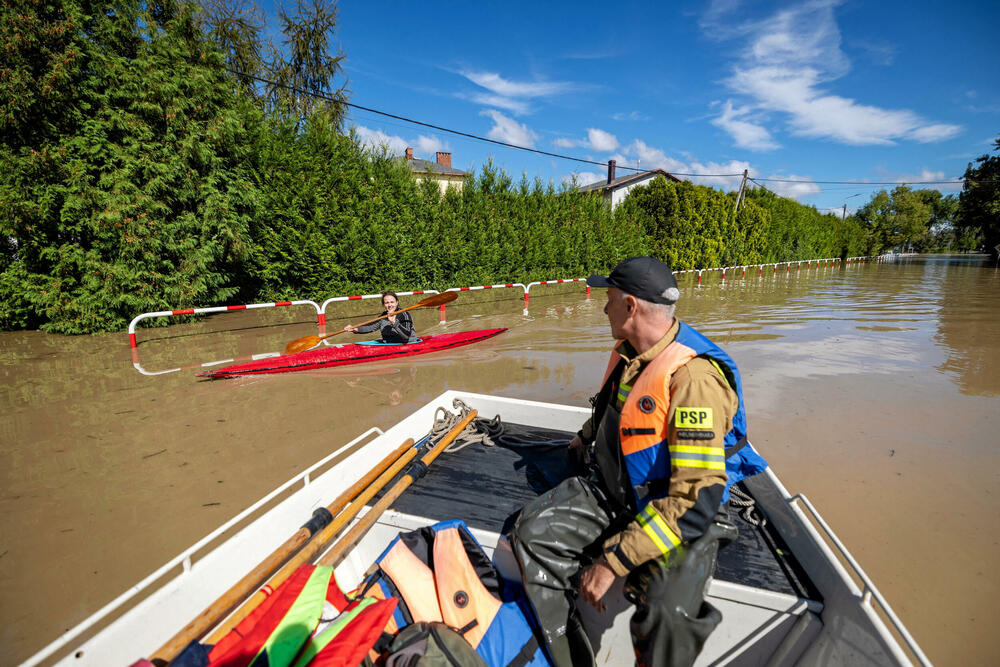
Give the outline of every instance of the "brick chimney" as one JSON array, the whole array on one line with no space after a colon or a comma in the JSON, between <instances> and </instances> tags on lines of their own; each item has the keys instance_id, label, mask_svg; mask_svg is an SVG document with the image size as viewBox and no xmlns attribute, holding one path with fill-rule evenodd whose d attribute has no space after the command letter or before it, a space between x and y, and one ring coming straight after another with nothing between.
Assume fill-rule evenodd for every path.
<instances>
[{"instance_id":1,"label":"brick chimney","mask_svg":"<svg viewBox=\"0 0 1000 667\"><path fill-rule=\"evenodd\" d=\"M608 161L608 170L607 183L610 184L615 179L616 161L612 159Z\"/></svg>"},{"instance_id":2,"label":"brick chimney","mask_svg":"<svg viewBox=\"0 0 1000 667\"><path fill-rule=\"evenodd\" d=\"M437 164L441 165L445 167L451 168L452 164L451 159L451 152L436 152L436 158Z\"/></svg>"},{"instance_id":3,"label":"brick chimney","mask_svg":"<svg viewBox=\"0 0 1000 667\"><path fill-rule=\"evenodd\" d=\"M411 147L407 147L405 153L406 159L409 160L413 160L413 150Z\"/></svg>"}]
</instances>

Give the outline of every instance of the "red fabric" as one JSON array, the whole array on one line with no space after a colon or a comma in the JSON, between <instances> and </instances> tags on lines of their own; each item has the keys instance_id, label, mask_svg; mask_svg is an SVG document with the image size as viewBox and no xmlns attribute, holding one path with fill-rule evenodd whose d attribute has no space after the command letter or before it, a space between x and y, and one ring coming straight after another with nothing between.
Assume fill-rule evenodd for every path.
<instances>
[{"instance_id":1,"label":"red fabric","mask_svg":"<svg viewBox=\"0 0 1000 667\"><path fill-rule=\"evenodd\" d=\"M315 568L312 564L303 564L294 573L263 601L242 621L216 644L209 654L210 667L222 666L231 667L242 663L223 662L221 659L228 656L235 646L249 639L250 634L256 631L255 627L285 593L295 580L295 593L287 604L282 601L282 611L273 617L268 617L267 625L260 628L262 633L266 627L268 631L257 644L253 653L246 660L252 659L296 599ZM336 582L335 576L331 576L325 599L332 604L339 613L348 606L348 601Z\"/></svg>"},{"instance_id":2,"label":"red fabric","mask_svg":"<svg viewBox=\"0 0 1000 667\"><path fill-rule=\"evenodd\" d=\"M366 608L317 654L309 663L309 667L355 667L360 664L368 652L380 637L384 628L395 610L397 602L396 597L377 601Z\"/></svg>"},{"instance_id":3,"label":"red fabric","mask_svg":"<svg viewBox=\"0 0 1000 667\"><path fill-rule=\"evenodd\" d=\"M213 656L215 649L210 654L211 663L208 667L246 667L259 652L275 629L300 595L315 567L310 564L303 564L269 597L264 601L228 635L222 641L237 632L242 633L229 649L216 660Z\"/></svg>"}]
</instances>

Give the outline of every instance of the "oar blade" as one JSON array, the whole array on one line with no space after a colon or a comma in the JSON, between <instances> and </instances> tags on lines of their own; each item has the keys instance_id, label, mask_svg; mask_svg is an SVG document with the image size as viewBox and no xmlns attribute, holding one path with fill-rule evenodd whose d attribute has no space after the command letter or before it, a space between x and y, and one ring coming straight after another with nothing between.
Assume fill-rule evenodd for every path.
<instances>
[{"instance_id":1,"label":"oar blade","mask_svg":"<svg viewBox=\"0 0 1000 667\"><path fill-rule=\"evenodd\" d=\"M305 351L317 345L321 342L321 338L317 336L308 336L291 341L286 346L284 352L286 354L293 354Z\"/></svg>"}]
</instances>

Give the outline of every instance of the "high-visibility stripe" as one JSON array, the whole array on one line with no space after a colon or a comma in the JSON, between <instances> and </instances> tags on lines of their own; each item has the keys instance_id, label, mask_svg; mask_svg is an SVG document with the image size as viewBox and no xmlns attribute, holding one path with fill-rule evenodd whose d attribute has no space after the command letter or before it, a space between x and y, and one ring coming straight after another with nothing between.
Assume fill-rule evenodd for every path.
<instances>
[{"instance_id":1,"label":"high-visibility stripe","mask_svg":"<svg viewBox=\"0 0 1000 667\"><path fill-rule=\"evenodd\" d=\"M668 446L671 453L693 454L722 454L722 448L717 446L705 446L678 444L673 445L674 444Z\"/></svg>"},{"instance_id":2,"label":"high-visibility stripe","mask_svg":"<svg viewBox=\"0 0 1000 667\"><path fill-rule=\"evenodd\" d=\"M716 470L725 470L725 458L724 449L720 447L689 445L669 445L672 465L678 467L689 467Z\"/></svg>"},{"instance_id":3,"label":"high-visibility stripe","mask_svg":"<svg viewBox=\"0 0 1000 667\"><path fill-rule=\"evenodd\" d=\"M727 377L725 373L718 363L713 359L709 357L710 362L719 372L726 384L732 388Z\"/></svg>"},{"instance_id":4,"label":"high-visibility stripe","mask_svg":"<svg viewBox=\"0 0 1000 667\"><path fill-rule=\"evenodd\" d=\"M618 393L618 400L621 402L625 402L627 398L633 387L629 385L623 383L619 386Z\"/></svg>"},{"instance_id":5,"label":"high-visibility stripe","mask_svg":"<svg viewBox=\"0 0 1000 667\"><path fill-rule=\"evenodd\" d=\"M720 456L718 461L714 460L709 461L689 456L683 458L677 457L672 458L672 464L676 467L699 468L711 470L725 470L725 463L724 458Z\"/></svg>"},{"instance_id":6,"label":"high-visibility stripe","mask_svg":"<svg viewBox=\"0 0 1000 667\"><path fill-rule=\"evenodd\" d=\"M651 505L647 505L639 514L636 519L643 529L645 533L657 547L663 556L668 556L675 551L682 541L670 528L662 517Z\"/></svg>"}]
</instances>

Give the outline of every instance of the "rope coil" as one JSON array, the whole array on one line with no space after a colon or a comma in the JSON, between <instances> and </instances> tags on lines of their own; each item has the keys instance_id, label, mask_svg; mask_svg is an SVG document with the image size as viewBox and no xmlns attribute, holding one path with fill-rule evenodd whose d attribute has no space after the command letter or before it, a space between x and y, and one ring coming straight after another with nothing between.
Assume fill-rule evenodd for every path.
<instances>
[{"instance_id":1,"label":"rope coil","mask_svg":"<svg viewBox=\"0 0 1000 667\"><path fill-rule=\"evenodd\" d=\"M456 437L454 442L445 449L446 453L456 452L472 444L480 443L484 446L492 447L498 444L510 447L533 446L564 446L568 444L568 438L552 438L527 432L516 435L507 432L500 416L496 415L493 419L480 417L474 420ZM452 428L470 412L471 408L462 399L454 398L452 407L458 411L455 415L443 407L436 408L434 424L431 430L431 440L435 439Z\"/></svg>"},{"instance_id":2,"label":"rope coil","mask_svg":"<svg viewBox=\"0 0 1000 667\"><path fill-rule=\"evenodd\" d=\"M767 525L767 519L756 505L755 499L737 485L730 486L730 497L729 501L730 505L737 508L736 513L748 523L756 527L763 527Z\"/></svg>"}]
</instances>

